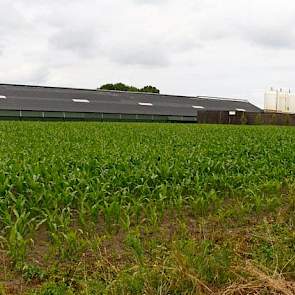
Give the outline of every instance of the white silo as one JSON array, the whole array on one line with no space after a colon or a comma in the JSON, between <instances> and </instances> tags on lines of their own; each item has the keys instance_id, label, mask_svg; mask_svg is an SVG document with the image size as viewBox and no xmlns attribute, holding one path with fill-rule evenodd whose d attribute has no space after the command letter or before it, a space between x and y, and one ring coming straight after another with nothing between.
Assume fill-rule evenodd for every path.
<instances>
[{"instance_id":1,"label":"white silo","mask_svg":"<svg viewBox=\"0 0 295 295\"><path fill-rule=\"evenodd\" d=\"M281 89L278 92L277 108L278 112L282 112L285 113L289 112L289 108L288 104L289 100L288 101L289 93L289 92L285 90Z\"/></svg>"},{"instance_id":2,"label":"white silo","mask_svg":"<svg viewBox=\"0 0 295 295\"><path fill-rule=\"evenodd\" d=\"M266 111L270 111L274 112L278 110L278 91L271 88L271 89L266 91L264 97L264 107Z\"/></svg>"},{"instance_id":3,"label":"white silo","mask_svg":"<svg viewBox=\"0 0 295 295\"><path fill-rule=\"evenodd\" d=\"M295 95L294 93L290 93L289 98L289 112L295 114Z\"/></svg>"}]
</instances>

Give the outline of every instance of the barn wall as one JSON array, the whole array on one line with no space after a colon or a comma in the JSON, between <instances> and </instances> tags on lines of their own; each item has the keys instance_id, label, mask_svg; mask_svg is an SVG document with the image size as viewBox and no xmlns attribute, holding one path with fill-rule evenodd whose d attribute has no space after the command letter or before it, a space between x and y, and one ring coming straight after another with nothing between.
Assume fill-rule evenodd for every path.
<instances>
[{"instance_id":1,"label":"barn wall","mask_svg":"<svg viewBox=\"0 0 295 295\"><path fill-rule=\"evenodd\" d=\"M259 125L272 125L295 126L295 114L288 114L268 112L262 113L264 112L258 113L251 112L247 113L241 112L236 112L236 115L231 116L228 112L223 112L215 111L217 112L207 111L199 112L198 117L198 123L217 124L236 124Z\"/></svg>"},{"instance_id":2,"label":"barn wall","mask_svg":"<svg viewBox=\"0 0 295 295\"><path fill-rule=\"evenodd\" d=\"M76 120L81 121L85 120L92 121L132 121L155 122L181 122L192 123L215 124L235 124L239 125L243 124L250 125L270 125L295 126L295 114L288 114L268 112L261 113L253 112L236 112L235 115L230 115L228 111L198 111L195 116L177 116L155 115L143 115L139 114L137 115L101 113L57 112L46 112L24 111L0 111L0 120L18 120L16 119L23 120Z\"/></svg>"}]
</instances>

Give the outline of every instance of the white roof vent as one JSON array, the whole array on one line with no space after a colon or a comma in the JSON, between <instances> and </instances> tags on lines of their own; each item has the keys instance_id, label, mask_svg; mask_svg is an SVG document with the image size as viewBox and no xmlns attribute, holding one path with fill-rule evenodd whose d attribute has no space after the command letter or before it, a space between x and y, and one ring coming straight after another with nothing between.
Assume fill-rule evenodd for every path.
<instances>
[{"instance_id":1,"label":"white roof vent","mask_svg":"<svg viewBox=\"0 0 295 295\"><path fill-rule=\"evenodd\" d=\"M3 95L0 95L0 99L7 99L7 97Z\"/></svg>"},{"instance_id":2,"label":"white roof vent","mask_svg":"<svg viewBox=\"0 0 295 295\"><path fill-rule=\"evenodd\" d=\"M138 104L142 106L153 106L153 104L151 103L139 102Z\"/></svg>"},{"instance_id":3,"label":"white roof vent","mask_svg":"<svg viewBox=\"0 0 295 295\"><path fill-rule=\"evenodd\" d=\"M80 103L89 103L91 102L87 99L72 99L73 102Z\"/></svg>"},{"instance_id":4,"label":"white roof vent","mask_svg":"<svg viewBox=\"0 0 295 295\"><path fill-rule=\"evenodd\" d=\"M246 112L246 110L244 109L237 108L236 111L241 112Z\"/></svg>"},{"instance_id":5,"label":"white roof vent","mask_svg":"<svg viewBox=\"0 0 295 295\"><path fill-rule=\"evenodd\" d=\"M193 105L192 108L197 109L204 109L204 107L203 106L199 106Z\"/></svg>"}]
</instances>

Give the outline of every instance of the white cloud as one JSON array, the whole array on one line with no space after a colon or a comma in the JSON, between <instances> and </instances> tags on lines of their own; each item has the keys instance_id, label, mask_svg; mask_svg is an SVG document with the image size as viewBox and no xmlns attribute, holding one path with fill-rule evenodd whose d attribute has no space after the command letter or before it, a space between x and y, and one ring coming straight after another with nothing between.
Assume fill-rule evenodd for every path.
<instances>
[{"instance_id":1,"label":"white cloud","mask_svg":"<svg viewBox=\"0 0 295 295\"><path fill-rule=\"evenodd\" d=\"M262 106L261 90L269 86L295 87L293 79L295 41L295 2L291 0L261 0L257 1L241 0L182 0L125 0L87 0L83 1L73 0L48 1L44 0L11 1L1 0L0 5L0 57L1 67L0 78L1 82L32 83L85 87L95 87L102 83L120 81L138 86L146 84L154 84L164 92L169 93L195 95L201 94L248 97Z\"/></svg>"}]
</instances>

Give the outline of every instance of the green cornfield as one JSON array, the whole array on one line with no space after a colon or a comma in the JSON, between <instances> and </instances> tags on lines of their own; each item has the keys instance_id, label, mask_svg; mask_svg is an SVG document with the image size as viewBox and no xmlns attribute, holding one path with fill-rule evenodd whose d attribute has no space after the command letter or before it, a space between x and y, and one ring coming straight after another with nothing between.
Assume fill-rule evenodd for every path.
<instances>
[{"instance_id":1,"label":"green cornfield","mask_svg":"<svg viewBox=\"0 0 295 295\"><path fill-rule=\"evenodd\" d=\"M204 125L192 124L62 122L4 122L0 123L0 294L294 294L295 288L295 128L289 127Z\"/></svg>"}]
</instances>

